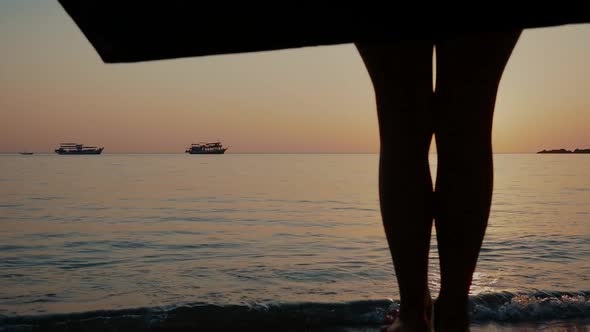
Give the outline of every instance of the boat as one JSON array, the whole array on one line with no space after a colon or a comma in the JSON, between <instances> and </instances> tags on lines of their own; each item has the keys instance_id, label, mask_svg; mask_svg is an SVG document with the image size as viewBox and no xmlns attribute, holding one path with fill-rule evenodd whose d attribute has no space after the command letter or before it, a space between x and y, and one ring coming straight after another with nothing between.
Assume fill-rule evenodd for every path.
<instances>
[{"instance_id":1,"label":"boat","mask_svg":"<svg viewBox=\"0 0 590 332\"><path fill-rule=\"evenodd\" d=\"M193 144L184 152L191 154L223 154L228 148L224 147L220 142L206 142L202 143Z\"/></svg>"},{"instance_id":2,"label":"boat","mask_svg":"<svg viewBox=\"0 0 590 332\"><path fill-rule=\"evenodd\" d=\"M19 154L24 155L32 155L35 153L33 152L19 152Z\"/></svg>"},{"instance_id":3,"label":"boat","mask_svg":"<svg viewBox=\"0 0 590 332\"><path fill-rule=\"evenodd\" d=\"M539 151L538 150L537 154L590 154L590 149L583 149L567 150L562 148L562 149L545 150Z\"/></svg>"},{"instance_id":4,"label":"boat","mask_svg":"<svg viewBox=\"0 0 590 332\"><path fill-rule=\"evenodd\" d=\"M74 143L61 143L59 148L54 150L57 153L61 155L97 155L102 153L104 147L87 147L82 144Z\"/></svg>"}]
</instances>

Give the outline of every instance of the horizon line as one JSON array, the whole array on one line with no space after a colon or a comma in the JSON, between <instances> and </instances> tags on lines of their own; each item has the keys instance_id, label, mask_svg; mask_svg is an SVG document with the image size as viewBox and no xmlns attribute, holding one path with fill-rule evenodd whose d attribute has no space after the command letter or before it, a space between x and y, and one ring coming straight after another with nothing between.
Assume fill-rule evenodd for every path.
<instances>
[{"instance_id":1,"label":"horizon line","mask_svg":"<svg viewBox=\"0 0 590 332\"><path fill-rule=\"evenodd\" d=\"M375 154L378 156L379 152L309 152L301 151L299 152L229 152L224 154L228 155L249 154ZM104 155L106 154L110 155L129 154L174 154L183 155L187 152L160 152L154 151L156 152L104 152L100 155ZM522 151L520 152L493 152L493 154L538 154L539 151L531 152L533 151ZM53 155L56 152L48 151L39 152L35 151L26 151L38 154L49 154ZM23 151L0 151L0 154L18 154ZM438 152L430 152L429 155L436 155Z\"/></svg>"}]
</instances>

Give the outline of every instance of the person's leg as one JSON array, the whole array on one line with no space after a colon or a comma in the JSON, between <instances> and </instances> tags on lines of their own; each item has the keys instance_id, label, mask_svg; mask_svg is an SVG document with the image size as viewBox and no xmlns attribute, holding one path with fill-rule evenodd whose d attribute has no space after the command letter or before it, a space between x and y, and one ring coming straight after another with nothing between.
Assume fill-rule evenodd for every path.
<instances>
[{"instance_id":1,"label":"person's leg","mask_svg":"<svg viewBox=\"0 0 590 332\"><path fill-rule=\"evenodd\" d=\"M493 181L493 169L491 135L493 113L498 86L505 66L518 39L520 31L512 32L467 34L446 38L436 42L437 77L434 109L436 142L438 157L438 167L435 194L435 220L441 270L441 289L436 304L437 331L458 331L468 329L467 307L469 289L486 228L490 209Z\"/></svg>"},{"instance_id":2,"label":"person's leg","mask_svg":"<svg viewBox=\"0 0 590 332\"><path fill-rule=\"evenodd\" d=\"M425 329L427 321L426 307L430 305L430 297L427 286L428 255L433 216L432 205L433 190L428 161L428 155L432 134L432 118L430 105L432 98L432 41L403 41L387 44L356 44L372 80L376 97L380 135L379 189L381 210L384 228L391 253L400 290L400 318L388 330L393 331L420 331Z\"/></svg>"}]
</instances>

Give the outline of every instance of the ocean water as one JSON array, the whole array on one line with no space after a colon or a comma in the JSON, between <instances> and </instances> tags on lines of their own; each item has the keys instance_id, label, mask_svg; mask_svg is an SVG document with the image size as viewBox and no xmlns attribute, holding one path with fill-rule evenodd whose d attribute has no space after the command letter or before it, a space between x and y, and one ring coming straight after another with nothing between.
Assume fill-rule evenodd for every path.
<instances>
[{"instance_id":1,"label":"ocean water","mask_svg":"<svg viewBox=\"0 0 590 332\"><path fill-rule=\"evenodd\" d=\"M57 156L49 155L0 155L0 329L64 326L64 321L100 328L173 326L221 326L229 321L272 325L287 321L309 327L380 323L384 311L398 300L397 286L380 219L377 186L377 154L300 154L144 155ZM491 217L471 292L471 315L480 324L582 320L590 320L590 155L495 154L495 187ZM429 282L435 296L439 284L436 242L433 235ZM431 166L435 169L437 156L431 155Z\"/></svg>"}]
</instances>

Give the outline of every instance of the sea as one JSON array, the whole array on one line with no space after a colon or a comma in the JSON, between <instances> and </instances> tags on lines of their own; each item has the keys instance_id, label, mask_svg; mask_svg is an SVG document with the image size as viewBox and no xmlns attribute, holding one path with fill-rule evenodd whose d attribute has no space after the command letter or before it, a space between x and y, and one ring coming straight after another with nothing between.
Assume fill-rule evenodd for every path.
<instances>
[{"instance_id":1,"label":"sea","mask_svg":"<svg viewBox=\"0 0 590 332\"><path fill-rule=\"evenodd\" d=\"M277 331L378 331L386 311L399 304L399 293L381 221L378 199L378 154L241 154L209 155L167 154L105 154L93 156L26 155L0 154L0 331L207 331L247 329ZM471 331L590 331L590 155L496 154L494 196L489 224L470 293ZM433 232L428 282L434 297L440 282L436 240ZM436 154L430 156L432 172L436 176Z\"/></svg>"}]
</instances>

